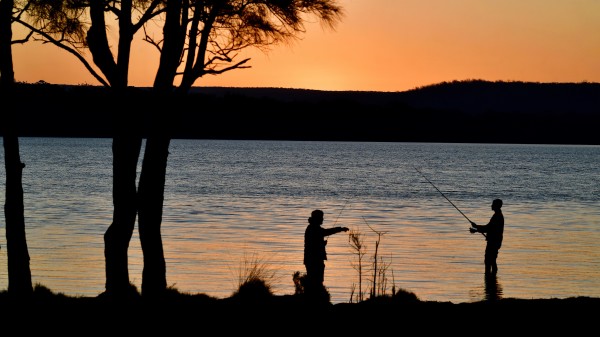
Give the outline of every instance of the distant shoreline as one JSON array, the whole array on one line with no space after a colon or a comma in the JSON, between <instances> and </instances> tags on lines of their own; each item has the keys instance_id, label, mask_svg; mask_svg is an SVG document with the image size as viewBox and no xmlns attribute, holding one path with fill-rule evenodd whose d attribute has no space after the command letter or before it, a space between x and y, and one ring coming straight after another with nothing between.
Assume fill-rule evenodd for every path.
<instances>
[{"instance_id":1,"label":"distant shoreline","mask_svg":"<svg viewBox=\"0 0 600 337\"><path fill-rule=\"evenodd\" d=\"M12 126L21 137L87 137L112 138L117 131L138 132L144 136L156 130L168 130L173 139L294 140L327 141L428 142L469 143L554 144L600 145L596 129L600 122L600 83L552 83L492 82L475 80L469 81L443 83L403 92L335 92L311 90L271 88L195 88L186 98L158 97L149 90L133 88L127 96L115 97L104 87L70 86L43 84L21 84L13 99L19 107L15 110L7 101L5 109L12 118Z\"/></svg>"}]
</instances>

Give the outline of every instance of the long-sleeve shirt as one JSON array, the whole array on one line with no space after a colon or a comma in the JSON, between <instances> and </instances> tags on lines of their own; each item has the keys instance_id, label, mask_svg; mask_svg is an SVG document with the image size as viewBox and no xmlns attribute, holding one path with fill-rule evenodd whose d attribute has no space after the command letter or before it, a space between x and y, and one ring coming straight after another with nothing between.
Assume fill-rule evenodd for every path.
<instances>
[{"instance_id":1,"label":"long-sleeve shirt","mask_svg":"<svg viewBox=\"0 0 600 337\"><path fill-rule=\"evenodd\" d=\"M496 211L492 217L487 225L478 225L477 227L478 231L483 233L487 233L486 237L486 241L489 243L495 244L499 246L501 245L503 239L504 223L504 219L503 215L501 211Z\"/></svg>"},{"instance_id":2,"label":"long-sleeve shirt","mask_svg":"<svg viewBox=\"0 0 600 337\"><path fill-rule=\"evenodd\" d=\"M324 238L330 235L338 233L344 230L343 227L323 228L318 225L308 225L305 231L304 250L304 264L316 263L327 260L326 247L327 242Z\"/></svg>"}]
</instances>

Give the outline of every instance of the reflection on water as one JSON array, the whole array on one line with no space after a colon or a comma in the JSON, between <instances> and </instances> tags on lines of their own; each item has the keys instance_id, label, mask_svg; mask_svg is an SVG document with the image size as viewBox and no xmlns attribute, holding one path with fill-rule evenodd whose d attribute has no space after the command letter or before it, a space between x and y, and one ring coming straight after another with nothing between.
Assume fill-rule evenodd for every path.
<instances>
[{"instance_id":1,"label":"reflection on water","mask_svg":"<svg viewBox=\"0 0 600 337\"><path fill-rule=\"evenodd\" d=\"M371 228L382 234L377 254L389 265L386 275L389 290L401 288L415 293L422 300L465 302L504 297L528 298L600 297L600 146L581 146L387 143L173 140L170 152L166 181L162 231L167 270L167 282L181 291L223 297L232 295L238 283L240 270L248 256L256 254L277 272L272 289L278 294L294 294L293 273L304 270L302 263L304 230L311 210L320 208L326 212L324 227L345 226L365 234L363 291L367 291L377 236ZM26 230L33 281L65 294L95 296L105 289L103 234L112 221L112 160L110 139L54 139L26 138L21 140L22 161L27 165L23 173ZM488 205L496 196L504 200L505 236L498 258L499 280L482 280L485 238L468 232L469 222L414 169L418 168L472 221L486 224L492 213ZM355 256L345 235L339 234L329 240L325 282L334 303L347 302L359 281ZM143 262L137 230L129 246L130 281L140 288ZM0 234L0 289L7 289L6 238ZM4 204L4 166L0 166L0 204Z\"/></svg>"},{"instance_id":2,"label":"reflection on water","mask_svg":"<svg viewBox=\"0 0 600 337\"><path fill-rule=\"evenodd\" d=\"M501 285L498 281L498 278L496 274L488 273L484 273L485 295L485 300L490 301L498 300L502 298L503 290Z\"/></svg>"}]
</instances>

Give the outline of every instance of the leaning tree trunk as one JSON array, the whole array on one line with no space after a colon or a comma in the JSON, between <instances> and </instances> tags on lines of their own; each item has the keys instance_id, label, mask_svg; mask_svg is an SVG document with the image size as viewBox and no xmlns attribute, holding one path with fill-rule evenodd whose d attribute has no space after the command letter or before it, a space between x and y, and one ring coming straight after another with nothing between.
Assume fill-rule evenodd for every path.
<instances>
[{"instance_id":1,"label":"leaning tree trunk","mask_svg":"<svg viewBox=\"0 0 600 337\"><path fill-rule=\"evenodd\" d=\"M104 235L105 251L106 294L113 296L120 297L132 295L135 289L130 283L128 269L128 249L135 225L137 212L136 197L136 180L137 164L141 150L142 138L137 132L134 117L130 116L137 111L135 96L128 95L128 74L131 43L134 31L131 21L132 0L121 1L121 10L118 15L119 30L117 62L115 63L107 34L107 26L105 20L105 1L91 1L89 13L92 24L88 30L86 40L93 57L94 62L105 76L110 84L112 97L116 99L112 102L118 109L113 118L115 125L112 148L113 154L113 221Z\"/></svg>"},{"instance_id":2,"label":"leaning tree trunk","mask_svg":"<svg viewBox=\"0 0 600 337\"><path fill-rule=\"evenodd\" d=\"M17 136L10 131L5 130L4 139L6 177L6 192L5 207L8 277L8 293L20 296L27 296L32 294L33 290L30 267L30 258L27 247L24 216L24 207L22 181L22 172L25 164L20 161L19 146L19 141Z\"/></svg>"},{"instance_id":3,"label":"leaning tree trunk","mask_svg":"<svg viewBox=\"0 0 600 337\"><path fill-rule=\"evenodd\" d=\"M139 183L138 198L138 219L140 240L143 253L144 266L142 277L142 295L149 297L159 296L167 290L166 273L166 266L161 235L161 229L166 171L170 138L163 129L164 134L158 131L147 138Z\"/></svg>"},{"instance_id":4,"label":"leaning tree trunk","mask_svg":"<svg viewBox=\"0 0 600 337\"><path fill-rule=\"evenodd\" d=\"M172 94L173 82L179 63L179 58L184 45L187 23L187 8L183 2L175 0L168 0L166 7L166 18L163 30L164 40L159 66L153 86L155 96L154 101L165 103L161 106L156 104L148 112L151 117L150 131L146 144L139 185L138 219L141 247L143 251L144 261L144 267L142 277L142 295L147 296L159 296L166 291L166 266L161 235L161 227L167 162L171 137L170 130L171 117L179 110L173 105L177 102Z\"/></svg>"},{"instance_id":5,"label":"leaning tree trunk","mask_svg":"<svg viewBox=\"0 0 600 337\"><path fill-rule=\"evenodd\" d=\"M141 136L131 135L115 135L113 139L112 149L113 153L113 222L104 234L105 250L106 294L120 298L129 295L134 290L129 281L128 264L128 249L135 225L137 211L136 200L136 180L137 164L141 148L142 140Z\"/></svg>"}]
</instances>

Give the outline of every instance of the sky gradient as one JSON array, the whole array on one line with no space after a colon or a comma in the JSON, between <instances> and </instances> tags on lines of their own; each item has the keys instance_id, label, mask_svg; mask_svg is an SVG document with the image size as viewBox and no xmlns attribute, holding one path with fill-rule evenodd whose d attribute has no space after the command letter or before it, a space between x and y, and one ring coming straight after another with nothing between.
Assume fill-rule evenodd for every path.
<instances>
[{"instance_id":1,"label":"sky gradient","mask_svg":"<svg viewBox=\"0 0 600 337\"><path fill-rule=\"evenodd\" d=\"M596 0L339 0L345 14L334 30L321 27L314 19L306 25L307 31L299 40L287 45L274 46L267 54L249 48L238 57L251 57L251 69L239 69L221 75L204 77L195 82L195 86L260 87L275 87L326 90L401 91L446 81L476 79L495 81L570 82L600 82L600 1ZM23 45L13 45L13 52L15 76L18 81L31 82L44 81L57 84L99 84L74 56L52 45L43 45L38 42L30 42ZM129 85L142 87L151 86L156 72L159 55L156 49L143 41L141 35L136 35L133 45ZM21 37L15 31L13 39Z\"/></svg>"}]
</instances>

